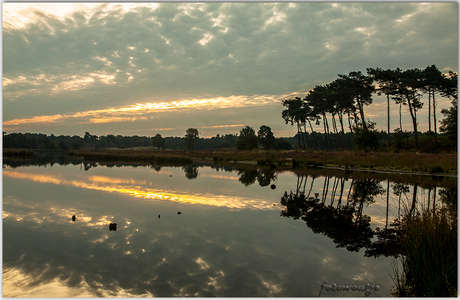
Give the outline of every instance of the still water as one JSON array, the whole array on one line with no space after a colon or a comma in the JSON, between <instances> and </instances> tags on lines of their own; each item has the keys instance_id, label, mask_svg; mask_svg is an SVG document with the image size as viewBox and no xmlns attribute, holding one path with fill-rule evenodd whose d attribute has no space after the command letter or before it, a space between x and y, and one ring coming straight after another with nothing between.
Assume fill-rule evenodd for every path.
<instances>
[{"instance_id":1,"label":"still water","mask_svg":"<svg viewBox=\"0 0 460 300\"><path fill-rule=\"evenodd\" d=\"M410 207L415 186L406 186L393 182L314 175L256 169L241 170L201 165L180 167L122 166L90 164L79 162L28 164L10 162L4 159L3 166L3 297L59 297L208 296L229 297L233 296L336 297L365 296L364 291L327 291L321 288L324 283L374 286L370 296L388 296L394 284L392 279L396 260L385 256L369 257L364 254L372 248L373 230L385 227L401 214L402 209ZM416 188L417 204L435 201L439 190ZM306 211L297 201L299 194L315 200L316 209ZM117 230L109 230L109 223L117 223Z\"/></svg>"}]
</instances>

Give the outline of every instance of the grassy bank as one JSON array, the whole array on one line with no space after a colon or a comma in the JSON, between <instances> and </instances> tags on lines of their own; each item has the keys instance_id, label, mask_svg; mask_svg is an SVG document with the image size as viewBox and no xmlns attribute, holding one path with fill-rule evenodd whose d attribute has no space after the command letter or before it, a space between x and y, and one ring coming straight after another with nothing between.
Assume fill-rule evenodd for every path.
<instances>
[{"instance_id":1,"label":"grassy bank","mask_svg":"<svg viewBox=\"0 0 460 300\"><path fill-rule=\"evenodd\" d=\"M28 158L33 157L33 151L35 150L29 149L22 149L6 148L8 149L3 149L3 156L9 157L13 157Z\"/></svg>"},{"instance_id":2,"label":"grassy bank","mask_svg":"<svg viewBox=\"0 0 460 300\"><path fill-rule=\"evenodd\" d=\"M128 162L147 163L166 163L189 164L193 162L213 162L217 164L228 163L249 163L261 165L274 165L278 167L303 169L312 166L339 167L352 169L365 169L371 171L383 170L390 171L413 172L431 174L442 174L457 175L457 154L434 154L407 152L395 153L342 151L342 152L306 151L280 151L272 150L268 151L258 150L249 151L227 150L207 150L187 151L167 150L163 151L145 150L118 150L72 150L67 153L75 157L81 157L88 161ZM33 150L15 149L3 149L4 156L15 156L28 157L33 156Z\"/></svg>"},{"instance_id":3,"label":"grassy bank","mask_svg":"<svg viewBox=\"0 0 460 300\"><path fill-rule=\"evenodd\" d=\"M85 161L106 162L123 162L138 163L161 164L191 164L194 159L186 155L182 155L173 151L166 151L158 152L160 151L137 150L115 150L95 151L82 150L78 151L69 151L68 154L75 157L82 157Z\"/></svg>"},{"instance_id":4,"label":"grassy bank","mask_svg":"<svg viewBox=\"0 0 460 300\"><path fill-rule=\"evenodd\" d=\"M208 150L196 151L160 151L138 150L105 150L101 151L80 150L68 152L75 156L81 156L89 160L102 160L139 161L164 160L171 161L229 163L237 162L256 163L260 165L272 165L290 167L327 166L357 168L374 170L406 171L433 174L457 174L457 154L432 154L407 152L401 153L393 153L353 152L349 151L337 152L278 151L268 151L256 150L252 151L220 150L212 151Z\"/></svg>"}]
</instances>

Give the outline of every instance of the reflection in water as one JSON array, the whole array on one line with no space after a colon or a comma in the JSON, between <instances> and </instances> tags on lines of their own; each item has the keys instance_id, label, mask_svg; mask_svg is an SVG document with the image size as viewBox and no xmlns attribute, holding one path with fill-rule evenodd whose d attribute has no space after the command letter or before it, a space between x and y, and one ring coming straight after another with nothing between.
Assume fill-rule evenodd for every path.
<instances>
[{"instance_id":1,"label":"reflection in water","mask_svg":"<svg viewBox=\"0 0 460 300\"><path fill-rule=\"evenodd\" d=\"M186 178L189 179L196 179L198 176L198 168L196 166L190 165L189 166L185 166L181 168L184 170Z\"/></svg>"},{"instance_id":2,"label":"reflection in water","mask_svg":"<svg viewBox=\"0 0 460 300\"><path fill-rule=\"evenodd\" d=\"M240 176L239 180L243 185L248 186L254 184L257 180L260 186L264 187L270 185L271 182L276 180L277 176L275 175L273 171L269 170L267 171L263 171L256 169L250 169L248 170L238 170L238 175Z\"/></svg>"},{"instance_id":3,"label":"reflection in water","mask_svg":"<svg viewBox=\"0 0 460 300\"><path fill-rule=\"evenodd\" d=\"M378 180L366 178L352 180L346 203L342 205L343 181L337 203L334 204L336 191L339 181L336 177L332 186L332 194L328 204L327 199L330 181L328 175L324 181L322 197L317 192L314 197L305 196L305 184L303 176L299 174L296 191L285 192L280 201L284 208L281 212L281 216L302 219L313 232L327 236L339 247L344 247L351 252L365 248L365 257L391 256L400 260L402 267L402 275L396 268L396 288L392 294L396 296L457 296L457 284L457 191L457 187L443 188L439 193L440 204L436 205L436 187L428 186L428 198L422 199L418 194L421 190L416 182L412 188L412 195L409 194L411 189L408 185L398 183L392 184L393 194L398 197L397 218L389 224L390 181L387 181L386 191ZM363 207L375 202L375 197L386 193L386 219L384 228L371 228L371 217L363 213ZM401 210L401 199L404 194L406 200Z\"/></svg>"},{"instance_id":4,"label":"reflection in water","mask_svg":"<svg viewBox=\"0 0 460 300\"><path fill-rule=\"evenodd\" d=\"M12 178L28 179L36 182L45 183L50 183L58 185L68 185L85 189L102 191L114 193L126 194L136 198L158 200L163 200L186 203L227 207L234 209L241 209L248 208L270 210L274 209L271 202L261 199L256 199L248 197L242 197L221 195L199 194L181 194L173 191L169 192L163 190L147 188L141 186L149 183L145 181L137 181L133 179L123 179L104 176L92 176L79 178L75 180L66 180L54 175L24 173L19 171L15 171L4 169L2 175ZM87 180L88 182L82 181Z\"/></svg>"},{"instance_id":5,"label":"reflection in water","mask_svg":"<svg viewBox=\"0 0 460 300\"><path fill-rule=\"evenodd\" d=\"M281 212L281 216L297 219L302 219L313 232L322 234L332 239L337 247L344 247L351 251L358 251L365 247L365 255L369 257L390 256L396 256L402 253L398 241L400 233L398 229L401 225L401 209L406 212L402 219L415 215L419 198L417 193L420 189L417 183L413 185L411 195L409 195L411 189L407 184L395 183L391 185L394 195L398 197L397 215L393 223L389 224L389 196L390 184L387 180L387 189L383 188L379 180L367 178L351 180L346 198L346 202L342 201L344 193L344 178L334 178L331 187L331 176L325 176L323 183L322 193L314 193L314 197L310 196L316 176L312 176L310 187L306 192L308 176L304 175L298 175L297 180L296 190L284 193L280 202L284 207ZM378 227L371 229L371 217L363 213L364 208L375 203L375 197L386 194L385 228ZM436 198L436 187L427 187L428 193L427 201L420 203L420 208L425 206L435 208ZM439 193L440 199L455 199L457 188L443 188ZM443 200L443 204L451 211L456 211L456 201L449 201ZM406 201L402 208L401 201L403 195Z\"/></svg>"},{"instance_id":6,"label":"reflection in water","mask_svg":"<svg viewBox=\"0 0 460 300\"><path fill-rule=\"evenodd\" d=\"M243 170L221 173L218 166L203 168L197 165L184 168L153 167L149 168L110 168L100 164L92 166L83 173L84 163L69 168L53 167L4 168L3 180L7 183L3 200L4 249L3 296L35 297L52 295L64 297L205 296L229 297L234 296L317 296L323 281L367 283L364 278L382 285L380 296L388 295L391 287L391 264L387 261L374 259L401 245L397 226L391 220L412 210L414 216L427 199L429 208L441 205L457 208L455 201L446 202L441 195L456 195L456 189L425 189L370 179L346 178L317 175L298 175L248 167ZM282 216L300 220L295 222L279 217L277 204L281 196ZM352 294L342 293L329 296L362 296L362 293ZM267 187L276 183L276 191ZM364 248L366 257L357 251ZM31 191L22 189L27 184Z\"/></svg>"},{"instance_id":7,"label":"reflection in water","mask_svg":"<svg viewBox=\"0 0 460 300\"><path fill-rule=\"evenodd\" d=\"M369 244L373 234L370 225L370 217L362 214L363 208L363 202L355 198L351 203L347 200L346 204L342 205L340 199L334 207L333 200L327 206L325 193L324 191L322 199L318 199L319 193L313 197L306 197L304 191L296 191L296 193L291 191L288 195L286 191L281 200L281 204L286 207L281 211L281 215L287 217L291 217L295 219L301 218L311 228L314 233L319 233L329 237L336 243L336 247L345 247L350 251L358 251ZM329 182L326 178L325 182Z\"/></svg>"}]
</instances>

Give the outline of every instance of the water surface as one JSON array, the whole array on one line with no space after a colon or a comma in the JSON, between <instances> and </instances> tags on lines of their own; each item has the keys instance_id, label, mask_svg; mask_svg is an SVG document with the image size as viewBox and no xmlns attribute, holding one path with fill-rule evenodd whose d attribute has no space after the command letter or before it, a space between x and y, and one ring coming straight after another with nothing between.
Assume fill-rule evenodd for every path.
<instances>
[{"instance_id":1,"label":"water surface","mask_svg":"<svg viewBox=\"0 0 460 300\"><path fill-rule=\"evenodd\" d=\"M240 170L210 166L160 167L140 166L110 166L77 162L58 164L16 164L4 159L3 174L3 297L186 296L247 296L315 297L320 296L364 296L364 291L327 291L320 287L327 281L331 284L379 285L379 290L371 292L371 296L388 296L393 286L394 259L385 256L365 257L375 239L371 233L376 229L385 227L401 214L401 206L410 209L415 189L418 205L436 200L439 190L408 186L403 189L393 182L324 176L298 175L292 172L279 173L265 169L253 170ZM314 207L299 207L298 195L316 199ZM109 223L117 223L117 231L109 230Z\"/></svg>"}]
</instances>

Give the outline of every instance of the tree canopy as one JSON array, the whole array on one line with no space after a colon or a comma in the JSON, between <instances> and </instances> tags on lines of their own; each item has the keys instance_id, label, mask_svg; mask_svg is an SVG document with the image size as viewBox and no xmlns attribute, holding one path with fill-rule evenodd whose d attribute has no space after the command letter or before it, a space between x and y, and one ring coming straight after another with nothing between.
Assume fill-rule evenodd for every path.
<instances>
[{"instance_id":1,"label":"tree canopy","mask_svg":"<svg viewBox=\"0 0 460 300\"><path fill-rule=\"evenodd\" d=\"M365 118L365 107L373 103L372 94L385 94L387 98L387 110L388 122L387 127L388 147L390 147L390 108L391 100L400 107L400 127L397 132L403 133L401 121L401 106L407 107L412 120L415 151L419 149L418 128L419 121L417 113L426 103L422 99L424 95L428 94L428 103L429 109L428 114L430 146L431 152L431 119L433 119L435 141L437 145L436 103L435 98L436 92L442 96L457 99L457 74L451 71L447 74L442 74L434 64L423 69L414 68L405 70L397 69L367 68L367 75L355 70L346 75L338 75L337 79L327 84L317 85L307 93L304 99L298 97L282 100L282 104L285 108L281 114L286 124L297 125L298 141L298 147L308 148L308 135L313 138L313 149L317 144L311 121L318 125L322 122L328 150L331 148L332 140L335 136L336 144L343 149L345 136L344 115L348 120L348 129L353 134L362 136L354 139L362 145L370 145L374 148L378 147L378 135L369 133L374 130L375 123ZM311 134L307 134L307 122L310 126ZM450 116L447 110L443 111Z\"/></svg>"}]
</instances>

